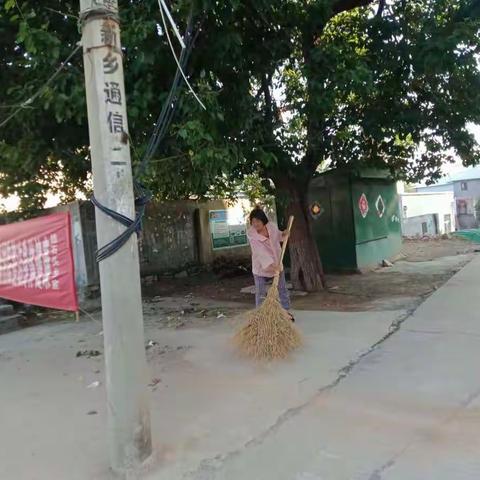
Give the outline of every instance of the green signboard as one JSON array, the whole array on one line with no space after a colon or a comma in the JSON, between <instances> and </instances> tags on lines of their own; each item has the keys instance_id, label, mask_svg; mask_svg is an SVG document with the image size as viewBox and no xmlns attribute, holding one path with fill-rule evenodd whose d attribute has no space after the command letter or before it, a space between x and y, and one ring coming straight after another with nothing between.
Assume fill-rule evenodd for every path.
<instances>
[{"instance_id":1,"label":"green signboard","mask_svg":"<svg viewBox=\"0 0 480 480\"><path fill-rule=\"evenodd\" d=\"M214 250L234 247L245 246L248 244L245 221L242 214L236 209L227 209L225 210L213 210L209 211L209 223L212 242L212 246Z\"/></svg>"}]
</instances>

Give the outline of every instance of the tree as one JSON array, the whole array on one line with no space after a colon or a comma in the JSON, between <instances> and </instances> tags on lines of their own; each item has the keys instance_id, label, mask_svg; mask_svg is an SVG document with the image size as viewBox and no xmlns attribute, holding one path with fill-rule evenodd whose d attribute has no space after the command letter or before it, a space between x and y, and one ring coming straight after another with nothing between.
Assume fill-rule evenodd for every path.
<instances>
[{"instance_id":1,"label":"tree","mask_svg":"<svg viewBox=\"0 0 480 480\"><path fill-rule=\"evenodd\" d=\"M210 4L204 33L199 42L201 55L195 57L210 101L209 112L196 111L189 121L188 113L177 126L177 138L188 152L173 170L167 163L155 171L160 184L164 178L187 191L208 190L213 178L232 179L256 169L264 179L273 181L277 202L297 218L291 240L292 279L295 286L314 291L322 286L322 271L320 258L311 235L305 195L311 180L326 162L332 167L362 166L387 167L398 178L413 181L439 178L441 164L453 160L453 152L461 157L466 166L478 162L478 146L467 125L479 122L478 84L480 79L477 60L479 44L479 1L430 0L379 2L363 0L320 0L306 2L236 1ZM236 151L216 157L215 148L222 144L212 133L229 142ZM208 133L202 128L209 123Z\"/></svg>"},{"instance_id":2,"label":"tree","mask_svg":"<svg viewBox=\"0 0 480 480\"><path fill-rule=\"evenodd\" d=\"M64 190L68 197L74 187L78 178L84 176L88 166L86 155L87 136L85 115L80 110L85 107L82 83L75 81L81 74L81 58L76 58L58 79L55 85L58 95L52 87L34 104L26 104L15 118L0 129L0 193L6 196L17 192L21 198L23 206L40 207L45 199L45 191L51 186L53 190L60 180L59 172L63 172L62 178ZM33 3L7 0L0 8L0 79L2 86L0 97L0 119L6 118L13 112L45 82L60 62L74 46L77 39L75 35L75 20L65 18L49 11L49 7L58 7L61 2L46 2L38 14ZM72 13L71 5L66 5L66 12ZM53 25L54 32L49 31ZM77 139L71 142L72 137Z\"/></svg>"},{"instance_id":3,"label":"tree","mask_svg":"<svg viewBox=\"0 0 480 480\"><path fill-rule=\"evenodd\" d=\"M478 162L478 146L467 125L480 122L479 77L477 62L480 0L230 0L226 2L178 0L173 4L174 16L182 26L193 12L197 30L201 28L187 73L207 108L205 112L185 89L170 130L144 180L160 198L173 198L231 192L246 178L261 176L264 187L274 189L277 201L298 219L290 241L293 285L315 291L322 286L322 264L310 231L304 196L311 180L322 166L343 167L377 166L389 168L397 177L413 181L439 178L441 164L458 154L466 166ZM81 59L77 57L36 105L25 109L0 132L0 171L3 193L19 192L24 201L42 197L46 188L55 185L69 196L78 188L87 188L89 167L83 85L80 70ZM0 94L0 104L17 103L33 92L71 50L78 39L74 18L63 16L48 9L76 15L76 2L47 0L40 10L33 1L7 1L0 11L1 82L8 87ZM122 0L130 131L140 157L176 68L166 43L156 1Z\"/></svg>"},{"instance_id":4,"label":"tree","mask_svg":"<svg viewBox=\"0 0 480 480\"><path fill-rule=\"evenodd\" d=\"M2 86L0 93L0 124L21 106L19 113L0 129L0 195L18 194L21 199L21 210L29 210L43 206L48 191L61 194L63 200L72 200L78 191L88 193L90 189L90 172L89 145L82 55L80 50L34 103L24 102L41 89L60 64L74 49L80 38L78 24L79 1L46 0L40 3L30 0L7 0L0 5L0 79ZM122 37L124 48L130 130L135 151L140 155L152 130L155 118L168 91L174 71L174 65L165 41L158 34L158 3L154 0L125 0L121 2L123 26Z\"/></svg>"}]
</instances>

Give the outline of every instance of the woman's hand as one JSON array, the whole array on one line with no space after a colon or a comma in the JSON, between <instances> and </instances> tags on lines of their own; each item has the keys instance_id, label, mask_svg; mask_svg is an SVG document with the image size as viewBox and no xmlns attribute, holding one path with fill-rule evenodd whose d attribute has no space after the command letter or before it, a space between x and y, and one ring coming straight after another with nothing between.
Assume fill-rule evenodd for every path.
<instances>
[{"instance_id":1,"label":"woman's hand","mask_svg":"<svg viewBox=\"0 0 480 480\"><path fill-rule=\"evenodd\" d=\"M273 275L275 276L280 275L283 270L283 266L284 265L280 266L277 264L271 264L268 268L267 270Z\"/></svg>"}]
</instances>

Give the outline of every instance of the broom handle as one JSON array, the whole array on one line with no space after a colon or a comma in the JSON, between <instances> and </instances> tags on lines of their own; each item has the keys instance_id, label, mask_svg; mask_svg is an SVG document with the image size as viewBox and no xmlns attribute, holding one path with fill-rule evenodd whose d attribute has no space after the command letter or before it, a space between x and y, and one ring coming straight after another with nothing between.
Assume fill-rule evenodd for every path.
<instances>
[{"instance_id":1,"label":"broom handle","mask_svg":"<svg viewBox=\"0 0 480 480\"><path fill-rule=\"evenodd\" d=\"M287 246L287 245L289 238L294 219L294 216L290 216L289 219L286 231L287 232L287 236L283 243L282 247L281 254L278 266L281 268L283 264L283 261ZM273 281L274 286L278 286L279 278L280 274L276 274Z\"/></svg>"},{"instance_id":2,"label":"broom handle","mask_svg":"<svg viewBox=\"0 0 480 480\"><path fill-rule=\"evenodd\" d=\"M279 263L280 268L281 267L283 263L284 256L286 252L287 245L294 219L294 216L290 216L288 221L287 230L286 228L287 236L287 237L283 243L282 248L281 255Z\"/></svg>"}]
</instances>

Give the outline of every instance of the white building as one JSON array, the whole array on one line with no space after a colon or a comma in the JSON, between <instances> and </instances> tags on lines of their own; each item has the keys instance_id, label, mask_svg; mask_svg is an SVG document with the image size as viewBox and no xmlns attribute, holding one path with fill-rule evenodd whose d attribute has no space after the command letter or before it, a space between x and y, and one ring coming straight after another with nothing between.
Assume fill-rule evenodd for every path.
<instances>
[{"instance_id":1,"label":"white building","mask_svg":"<svg viewBox=\"0 0 480 480\"><path fill-rule=\"evenodd\" d=\"M448 191L453 193L455 201L456 219L456 224L458 229L478 228L480 221L480 167L471 167L450 175L437 184L429 186L418 186L414 189L419 193L430 193L442 191Z\"/></svg>"},{"instance_id":2,"label":"white building","mask_svg":"<svg viewBox=\"0 0 480 480\"><path fill-rule=\"evenodd\" d=\"M455 230L455 201L453 191L439 191L435 192L427 192L399 193L400 209L402 217L402 232L404 236L416 236L448 234Z\"/></svg>"}]
</instances>

